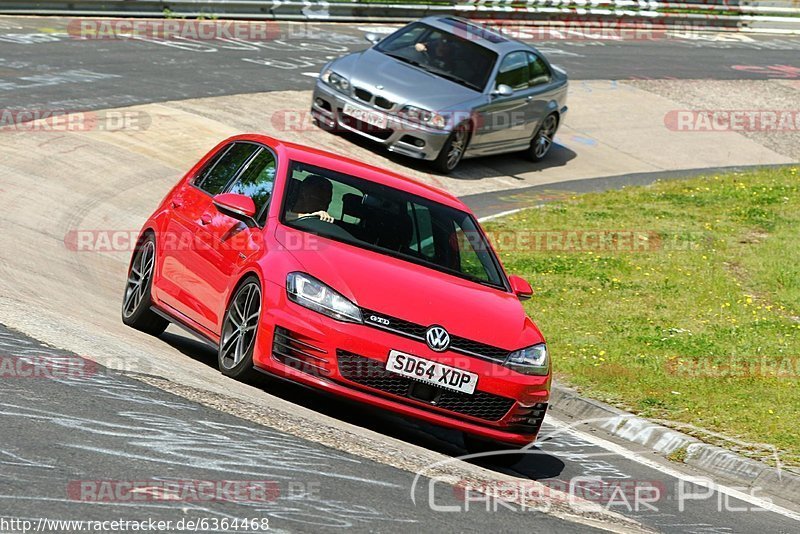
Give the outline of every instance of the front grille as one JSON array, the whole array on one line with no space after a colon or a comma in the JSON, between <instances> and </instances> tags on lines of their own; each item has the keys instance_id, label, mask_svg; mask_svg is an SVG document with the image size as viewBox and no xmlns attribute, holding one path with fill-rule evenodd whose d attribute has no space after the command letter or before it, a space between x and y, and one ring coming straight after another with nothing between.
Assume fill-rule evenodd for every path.
<instances>
[{"instance_id":1,"label":"front grille","mask_svg":"<svg viewBox=\"0 0 800 534\"><path fill-rule=\"evenodd\" d=\"M272 352L273 358L283 364L305 373L317 376L327 376L331 373L325 366L329 361L325 356L327 351L314 345L308 340L296 333L281 327L276 327L274 332Z\"/></svg>"},{"instance_id":2,"label":"front grille","mask_svg":"<svg viewBox=\"0 0 800 534\"><path fill-rule=\"evenodd\" d=\"M425 343L425 338L428 327L362 308L362 315L367 325L396 333ZM497 363L503 363L511 351L456 336L451 334L449 350L491 361ZM382 320L382 323L371 320L372 315Z\"/></svg>"},{"instance_id":3,"label":"front grille","mask_svg":"<svg viewBox=\"0 0 800 534\"><path fill-rule=\"evenodd\" d=\"M391 110L394 106L394 102L391 101L383 97L377 96L375 99L375 104L376 106L387 110Z\"/></svg>"},{"instance_id":4,"label":"front grille","mask_svg":"<svg viewBox=\"0 0 800 534\"><path fill-rule=\"evenodd\" d=\"M354 96L359 99L367 103L371 103L373 97L372 93L364 89L355 86L354 91Z\"/></svg>"},{"instance_id":5,"label":"front grille","mask_svg":"<svg viewBox=\"0 0 800 534\"><path fill-rule=\"evenodd\" d=\"M387 371L383 362L337 349L337 356L339 372L346 379L366 387L392 395L427 403L437 407L464 415L490 421L497 421L503 418L516 402L512 399L478 391L471 395L427 384Z\"/></svg>"},{"instance_id":6,"label":"front grille","mask_svg":"<svg viewBox=\"0 0 800 534\"><path fill-rule=\"evenodd\" d=\"M383 129L374 126L343 113L340 113L339 122L344 124L349 127L367 134L382 140L388 139L393 133L393 129Z\"/></svg>"}]
</instances>

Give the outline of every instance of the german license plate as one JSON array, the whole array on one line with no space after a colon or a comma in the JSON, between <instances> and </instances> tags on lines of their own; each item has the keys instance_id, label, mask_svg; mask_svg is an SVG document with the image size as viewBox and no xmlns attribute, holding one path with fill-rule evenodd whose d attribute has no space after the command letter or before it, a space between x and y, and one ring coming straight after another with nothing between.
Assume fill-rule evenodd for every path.
<instances>
[{"instance_id":1,"label":"german license plate","mask_svg":"<svg viewBox=\"0 0 800 534\"><path fill-rule=\"evenodd\" d=\"M473 395L479 378L477 374L397 351L391 350L385 369L389 371L433 385Z\"/></svg>"},{"instance_id":2,"label":"german license plate","mask_svg":"<svg viewBox=\"0 0 800 534\"><path fill-rule=\"evenodd\" d=\"M381 129L385 129L387 125L387 117L382 113L354 106L346 102L343 107L343 113L370 125Z\"/></svg>"}]
</instances>

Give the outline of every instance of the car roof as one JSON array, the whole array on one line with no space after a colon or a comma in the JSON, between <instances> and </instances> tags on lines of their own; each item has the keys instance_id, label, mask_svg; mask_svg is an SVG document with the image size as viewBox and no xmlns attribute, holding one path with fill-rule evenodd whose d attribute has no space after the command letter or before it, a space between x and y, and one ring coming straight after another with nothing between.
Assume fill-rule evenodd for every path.
<instances>
[{"instance_id":1,"label":"car roof","mask_svg":"<svg viewBox=\"0 0 800 534\"><path fill-rule=\"evenodd\" d=\"M459 17L449 16L429 16L418 21L455 35L468 39L496 52L501 55L516 50L535 50L534 47L473 21Z\"/></svg>"},{"instance_id":2,"label":"car roof","mask_svg":"<svg viewBox=\"0 0 800 534\"><path fill-rule=\"evenodd\" d=\"M279 157L339 172L377 183L413 194L448 206L463 211L471 212L468 207L455 196L448 192L406 176L343 156L303 145L284 141L262 134L243 134L231 138L226 141L250 141L264 144L271 147L277 152Z\"/></svg>"}]
</instances>

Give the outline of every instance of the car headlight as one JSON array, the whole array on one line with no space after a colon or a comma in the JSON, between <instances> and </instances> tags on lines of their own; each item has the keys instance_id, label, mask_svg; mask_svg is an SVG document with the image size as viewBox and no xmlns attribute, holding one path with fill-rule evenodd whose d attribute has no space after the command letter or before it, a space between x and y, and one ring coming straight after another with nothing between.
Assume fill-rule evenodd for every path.
<instances>
[{"instance_id":1,"label":"car headlight","mask_svg":"<svg viewBox=\"0 0 800 534\"><path fill-rule=\"evenodd\" d=\"M323 82L344 93L348 93L350 88L349 80L334 71L330 67L324 71L320 77Z\"/></svg>"},{"instance_id":2,"label":"car headlight","mask_svg":"<svg viewBox=\"0 0 800 534\"><path fill-rule=\"evenodd\" d=\"M447 122L446 117L437 113L413 106L405 106L400 110L399 114L408 120L425 124L438 129L445 129Z\"/></svg>"},{"instance_id":3,"label":"car headlight","mask_svg":"<svg viewBox=\"0 0 800 534\"><path fill-rule=\"evenodd\" d=\"M543 376L549 374L549 357L547 347L545 343L540 343L527 348L512 352L507 358L505 364L506 366L523 374Z\"/></svg>"},{"instance_id":4,"label":"car headlight","mask_svg":"<svg viewBox=\"0 0 800 534\"><path fill-rule=\"evenodd\" d=\"M322 282L304 273L298 272L288 273L286 285L288 298L295 303L335 319L343 321L362 323L361 310L352 302Z\"/></svg>"}]
</instances>

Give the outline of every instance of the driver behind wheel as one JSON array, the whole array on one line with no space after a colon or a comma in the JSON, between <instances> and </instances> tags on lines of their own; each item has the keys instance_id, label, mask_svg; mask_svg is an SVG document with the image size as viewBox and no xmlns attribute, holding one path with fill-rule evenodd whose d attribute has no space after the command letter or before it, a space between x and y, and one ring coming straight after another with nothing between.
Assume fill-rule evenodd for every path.
<instances>
[{"instance_id":1,"label":"driver behind wheel","mask_svg":"<svg viewBox=\"0 0 800 534\"><path fill-rule=\"evenodd\" d=\"M286 214L286 220L295 220L307 217L316 217L325 222L331 223L335 220L327 211L332 200L333 190L331 182L323 176L313 174L308 176L301 182L295 184L298 190L295 198Z\"/></svg>"}]
</instances>

